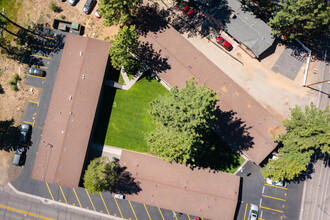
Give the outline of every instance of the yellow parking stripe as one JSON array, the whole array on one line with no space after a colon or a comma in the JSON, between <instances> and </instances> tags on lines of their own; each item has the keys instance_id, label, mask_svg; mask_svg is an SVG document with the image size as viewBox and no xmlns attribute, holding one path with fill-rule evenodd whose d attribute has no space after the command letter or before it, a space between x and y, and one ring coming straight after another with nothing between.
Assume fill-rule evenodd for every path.
<instances>
[{"instance_id":1,"label":"yellow parking stripe","mask_svg":"<svg viewBox=\"0 0 330 220\"><path fill-rule=\"evenodd\" d=\"M31 65L38 68L47 69L48 69L48 67L35 65Z\"/></svg>"},{"instance_id":2,"label":"yellow parking stripe","mask_svg":"<svg viewBox=\"0 0 330 220\"><path fill-rule=\"evenodd\" d=\"M43 38L55 40L55 38L44 36L43 36L36 34L36 36Z\"/></svg>"},{"instance_id":3,"label":"yellow parking stripe","mask_svg":"<svg viewBox=\"0 0 330 220\"><path fill-rule=\"evenodd\" d=\"M145 209L148 215L150 220L151 220L150 214L149 213L145 204L144 205Z\"/></svg>"},{"instance_id":4,"label":"yellow parking stripe","mask_svg":"<svg viewBox=\"0 0 330 220\"><path fill-rule=\"evenodd\" d=\"M283 201L287 201L284 199L282 199L270 196L264 195L261 196L265 197L270 198Z\"/></svg>"},{"instance_id":5,"label":"yellow parking stripe","mask_svg":"<svg viewBox=\"0 0 330 220\"><path fill-rule=\"evenodd\" d=\"M260 209L266 209L277 212L283 213L283 211L269 208L267 207L260 206Z\"/></svg>"},{"instance_id":6,"label":"yellow parking stripe","mask_svg":"<svg viewBox=\"0 0 330 220\"><path fill-rule=\"evenodd\" d=\"M62 193L64 199L67 205L67 201L61 186L59 186L60 189Z\"/></svg>"},{"instance_id":7,"label":"yellow parking stripe","mask_svg":"<svg viewBox=\"0 0 330 220\"><path fill-rule=\"evenodd\" d=\"M123 219L123 216L117 201L115 197L113 197L115 201L121 216Z\"/></svg>"},{"instance_id":8,"label":"yellow parking stripe","mask_svg":"<svg viewBox=\"0 0 330 220\"><path fill-rule=\"evenodd\" d=\"M108 214L109 216L110 214L106 205L104 201L103 197L101 193L99 193L103 202L104 205Z\"/></svg>"},{"instance_id":9,"label":"yellow parking stripe","mask_svg":"<svg viewBox=\"0 0 330 220\"><path fill-rule=\"evenodd\" d=\"M172 211L174 216L176 220L178 220L175 212L173 211Z\"/></svg>"},{"instance_id":10,"label":"yellow parking stripe","mask_svg":"<svg viewBox=\"0 0 330 220\"><path fill-rule=\"evenodd\" d=\"M33 44L32 46L45 48L48 49L53 49L53 48L40 45L37 45Z\"/></svg>"},{"instance_id":11,"label":"yellow parking stripe","mask_svg":"<svg viewBox=\"0 0 330 220\"><path fill-rule=\"evenodd\" d=\"M136 220L138 220L138 219L132 206L130 200L128 200L134 215Z\"/></svg>"},{"instance_id":12,"label":"yellow parking stripe","mask_svg":"<svg viewBox=\"0 0 330 220\"><path fill-rule=\"evenodd\" d=\"M248 207L248 203L246 203L246 208L245 209L244 216L243 220L245 220L246 216L247 208Z\"/></svg>"},{"instance_id":13,"label":"yellow parking stripe","mask_svg":"<svg viewBox=\"0 0 330 220\"><path fill-rule=\"evenodd\" d=\"M158 209L161 215L163 220L165 220L163 215L159 207L158 208Z\"/></svg>"},{"instance_id":14,"label":"yellow parking stripe","mask_svg":"<svg viewBox=\"0 0 330 220\"><path fill-rule=\"evenodd\" d=\"M191 220L190 216L189 215L188 213L187 215L188 219Z\"/></svg>"},{"instance_id":15,"label":"yellow parking stripe","mask_svg":"<svg viewBox=\"0 0 330 220\"><path fill-rule=\"evenodd\" d=\"M0 209L1 208L17 212L27 215L28 215L38 218L48 220L53 220L53 219L39 215L32 213L17 209L6 206L0 205Z\"/></svg>"},{"instance_id":16,"label":"yellow parking stripe","mask_svg":"<svg viewBox=\"0 0 330 220\"><path fill-rule=\"evenodd\" d=\"M278 188L287 190L287 188L278 186L276 186L268 184L264 184L264 185Z\"/></svg>"},{"instance_id":17,"label":"yellow parking stripe","mask_svg":"<svg viewBox=\"0 0 330 220\"><path fill-rule=\"evenodd\" d=\"M74 188L73 189L74 193L81 208L82 208L82 206L78 197Z\"/></svg>"},{"instance_id":18,"label":"yellow parking stripe","mask_svg":"<svg viewBox=\"0 0 330 220\"><path fill-rule=\"evenodd\" d=\"M32 56L46 59L51 59L48 57L42 56L34 54L30 55Z\"/></svg>"},{"instance_id":19,"label":"yellow parking stripe","mask_svg":"<svg viewBox=\"0 0 330 220\"><path fill-rule=\"evenodd\" d=\"M24 121L22 122L25 123L32 125L33 128L34 126L34 122L30 122Z\"/></svg>"},{"instance_id":20,"label":"yellow parking stripe","mask_svg":"<svg viewBox=\"0 0 330 220\"><path fill-rule=\"evenodd\" d=\"M37 76L29 74L26 74L29 76L38 78L45 79L45 77Z\"/></svg>"},{"instance_id":21,"label":"yellow parking stripe","mask_svg":"<svg viewBox=\"0 0 330 220\"><path fill-rule=\"evenodd\" d=\"M47 182L45 182L51 196L52 200L54 200L54 198L50 189Z\"/></svg>"},{"instance_id":22,"label":"yellow parking stripe","mask_svg":"<svg viewBox=\"0 0 330 220\"><path fill-rule=\"evenodd\" d=\"M258 220L264 220L266 219L258 218Z\"/></svg>"},{"instance_id":23,"label":"yellow parking stripe","mask_svg":"<svg viewBox=\"0 0 330 220\"><path fill-rule=\"evenodd\" d=\"M94 211L96 211L95 207L93 203L87 190L88 189L85 189L88 196L93 207Z\"/></svg>"},{"instance_id":24,"label":"yellow parking stripe","mask_svg":"<svg viewBox=\"0 0 330 220\"><path fill-rule=\"evenodd\" d=\"M29 102L36 104L37 104L38 108L39 106L39 102L33 101L30 100Z\"/></svg>"}]
</instances>

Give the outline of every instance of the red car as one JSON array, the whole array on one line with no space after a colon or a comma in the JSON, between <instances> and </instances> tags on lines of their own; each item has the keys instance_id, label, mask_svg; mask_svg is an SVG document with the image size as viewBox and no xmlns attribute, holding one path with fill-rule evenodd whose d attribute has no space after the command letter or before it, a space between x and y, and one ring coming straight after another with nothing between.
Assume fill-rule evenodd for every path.
<instances>
[{"instance_id":1,"label":"red car","mask_svg":"<svg viewBox=\"0 0 330 220\"><path fill-rule=\"evenodd\" d=\"M216 41L225 48L225 49L229 51L233 48L231 44L224 39L223 37L219 36Z\"/></svg>"},{"instance_id":2,"label":"red car","mask_svg":"<svg viewBox=\"0 0 330 220\"><path fill-rule=\"evenodd\" d=\"M99 9L97 9L94 14L94 17L99 19L100 17L101 19L101 16L99 12Z\"/></svg>"},{"instance_id":3,"label":"red car","mask_svg":"<svg viewBox=\"0 0 330 220\"><path fill-rule=\"evenodd\" d=\"M193 7L192 9L190 6L186 3L188 2L181 2L176 5L176 6L188 16L191 17L194 13Z\"/></svg>"}]
</instances>

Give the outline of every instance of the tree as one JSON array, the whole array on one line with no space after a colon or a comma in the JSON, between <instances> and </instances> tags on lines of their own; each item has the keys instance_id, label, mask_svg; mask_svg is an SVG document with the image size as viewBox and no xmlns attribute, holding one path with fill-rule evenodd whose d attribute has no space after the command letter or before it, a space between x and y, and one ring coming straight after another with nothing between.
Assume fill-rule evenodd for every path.
<instances>
[{"instance_id":1,"label":"tree","mask_svg":"<svg viewBox=\"0 0 330 220\"><path fill-rule=\"evenodd\" d=\"M102 15L104 19L103 23L105 26L109 26L123 23L127 21L133 16L135 15L138 9L138 7L142 4L142 0L100 0L99 5L100 14Z\"/></svg>"},{"instance_id":2,"label":"tree","mask_svg":"<svg viewBox=\"0 0 330 220\"><path fill-rule=\"evenodd\" d=\"M273 29L275 34L281 34L291 39L301 36L309 36L313 34L318 34L323 31L328 30L329 21L330 17L330 7L328 5L326 0L313 1L309 0L289 0L281 2L281 8L273 18L268 23Z\"/></svg>"},{"instance_id":3,"label":"tree","mask_svg":"<svg viewBox=\"0 0 330 220\"><path fill-rule=\"evenodd\" d=\"M330 154L330 113L329 106L324 110L319 110L312 102L310 106L306 106L304 112L297 106L291 110L291 114L290 118L283 121L283 124L286 128L286 133L280 134L276 139L277 141L282 143L283 147L279 149L279 154L283 155L276 160L270 160L266 167L261 171L264 177L269 177L275 180L285 180L283 179L291 180L298 176L302 172L306 170L306 166L310 161L311 155L313 155L316 150L320 149L322 153Z\"/></svg>"},{"instance_id":4,"label":"tree","mask_svg":"<svg viewBox=\"0 0 330 220\"><path fill-rule=\"evenodd\" d=\"M153 153L169 162L175 161L183 164L192 163L195 161L193 155L203 150L205 142L203 138L209 135L212 130L211 128L216 119L215 114L215 106L218 99L218 95L203 84L202 86L196 88L196 83L194 79L192 79L188 81L187 80L185 88L180 90L176 87L172 88L170 93L150 103L150 107L149 111L153 118L157 124L157 128L152 132L146 135L146 140Z\"/></svg>"},{"instance_id":5,"label":"tree","mask_svg":"<svg viewBox=\"0 0 330 220\"><path fill-rule=\"evenodd\" d=\"M113 67L119 70L122 66L128 73L134 74L141 66L137 59L131 54L137 54L139 50L139 44L140 46L139 38L134 25L129 27L125 25L125 26L120 29L118 33L114 36L114 40L109 41L112 45L109 50L109 54L110 54Z\"/></svg>"},{"instance_id":6,"label":"tree","mask_svg":"<svg viewBox=\"0 0 330 220\"><path fill-rule=\"evenodd\" d=\"M104 157L100 157L93 160L92 160L88 166L83 179L84 179L84 187L89 191L92 193L104 192L105 191L113 189L113 188L118 180L116 165L114 162L109 162L108 158Z\"/></svg>"}]
</instances>

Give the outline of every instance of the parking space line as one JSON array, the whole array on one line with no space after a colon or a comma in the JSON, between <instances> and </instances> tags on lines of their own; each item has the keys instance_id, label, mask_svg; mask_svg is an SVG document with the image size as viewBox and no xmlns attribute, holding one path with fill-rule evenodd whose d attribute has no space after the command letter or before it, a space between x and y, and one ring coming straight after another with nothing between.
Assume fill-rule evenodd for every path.
<instances>
[{"instance_id":1,"label":"parking space line","mask_svg":"<svg viewBox=\"0 0 330 220\"><path fill-rule=\"evenodd\" d=\"M45 182L51 196L52 200L54 200L54 198L50 189L47 182Z\"/></svg>"},{"instance_id":2,"label":"parking space line","mask_svg":"<svg viewBox=\"0 0 330 220\"><path fill-rule=\"evenodd\" d=\"M176 220L178 220L178 219L175 212L172 210L173 214L173 216L174 216Z\"/></svg>"},{"instance_id":3,"label":"parking space line","mask_svg":"<svg viewBox=\"0 0 330 220\"><path fill-rule=\"evenodd\" d=\"M189 215L188 213L187 215L188 219L191 220L190 216Z\"/></svg>"},{"instance_id":4,"label":"parking space line","mask_svg":"<svg viewBox=\"0 0 330 220\"><path fill-rule=\"evenodd\" d=\"M165 220L163 215L159 207L158 208L158 209L160 213L163 220Z\"/></svg>"},{"instance_id":5,"label":"parking space line","mask_svg":"<svg viewBox=\"0 0 330 220\"><path fill-rule=\"evenodd\" d=\"M93 203L87 190L88 189L85 189L91 203L94 210L95 211L96 211L95 207Z\"/></svg>"},{"instance_id":6,"label":"parking space line","mask_svg":"<svg viewBox=\"0 0 330 220\"><path fill-rule=\"evenodd\" d=\"M117 206L121 216L123 219L123 216L117 201L115 197L113 197Z\"/></svg>"},{"instance_id":7,"label":"parking space line","mask_svg":"<svg viewBox=\"0 0 330 220\"><path fill-rule=\"evenodd\" d=\"M31 65L38 68L47 69L48 69L48 67L35 65Z\"/></svg>"},{"instance_id":8,"label":"parking space line","mask_svg":"<svg viewBox=\"0 0 330 220\"><path fill-rule=\"evenodd\" d=\"M32 122L23 121L23 123L26 123L32 125L33 128L34 126L35 120Z\"/></svg>"},{"instance_id":9,"label":"parking space line","mask_svg":"<svg viewBox=\"0 0 330 220\"><path fill-rule=\"evenodd\" d=\"M270 196L266 195L261 195L264 197L265 197L278 200L285 201L287 200L283 199L282 199Z\"/></svg>"},{"instance_id":10,"label":"parking space line","mask_svg":"<svg viewBox=\"0 0 330 220\"><path fill-rule=\"evenodd\" d=\"M42 56L34 54L30 55L32 56L46 59L51 59L48 57Z\"/></svg>"},{"instance_id":11,"label":"parking space line","mask_svg":"<svg viewBox=\"0 0 330 220\"><path fill-rule=\"evenodd\" d=\"M37 76L29 74L25 74L32 77L34 77L44 79L45 79L45 77Z\"/></svg>"},{"instance_id":12,"label":"parking space line","mask_svg":"<svg viewBox=\"0 0 330 220\"><path fill-rule=\"evenodd\" d=\"M105 203L102 195L100 191L99 193L105 207L108 214L109 216L110 214L107 207Z\"/></svg>"},{"instance_id":13,"label":"parking space line","mask_svg":"<svg viewBox=\"0 0 330 220\"><path fill-rule=\"evenodd\" d=\"M245 220L246 216L247 206L248 208L248 203L246 203L246 208L245 209L244 216L243 220Z\"/></svg>"},{"instance_id":14,"label":"parking space line","mask_svg":"<svg viewBox=\"0 0 330 220\"><path fill-rule=\"evenodd\" d=\"M47 49L51 49L52 51L53 48L40 45L37 45L33 44L32 46L46 48Z\"/></svg>"},{"instance_id":15,"label":"parking space line","mask_svg":"<svg viewBox=\"0 0 330 220\"><path fill-rule=\"evenodd\" d=\"M74 188L72 188L76 197L79 204L82 209L82 206L78 197Z\"/></svg>"},{"instance_id":16,"label":"parking space line","mask_svg":"<svg viewBox=\"0 0 330 220\"><path fill-rule=\"evenodd\" d=\"M67 200L65 196L61 186L59 186L60 189L64 199L66 203L66 205L67 203L68 205Z\"/></svg>"},{"instance_id":17,"label":"parking space line","mask_svg":"<svg viewBox=\"0 0 330 220\"><path fill-rule=\"evenodd\" d=\"M264 185L273 187L287 190L287 188L278 186L276 186L268 184L264 184Z\"/></svg>"},{"instance_id":18,"label":"parking space line","mask_svg":"<svg viewBox=\"0 0 330 220\"><path fill-rule=\"evenodd\" d=\"M136 220L138 220L138 219L132 206L130 200L128 200L129 203L134 215Z\"/></svg>"},{"instance_id":19,"label":"parking space line","mask_svg":"<svg viewBox=\"0 0 330 220\"><path fill-rule=\"evenodd\" d=\"M36 36L43 38L55 40L55 38L44 36L43 36L36 34Z\"/></svg>"},{"instance_id":20,"label":"parking space line","mask_svg":"<svg viewBox=\"0 0 330 220\"><path fill-rule=\"evenodd\" d=\"M262 209L266 209L277 212L283 213L283 211L270 208L262 206L259 207Z\"/></svg>"},{"instance_id":21,"label":"parking space line","mask_svg":"<svg viewBox=\"0 0 330 220\"><path fill-rule=\"evenodd\" d=\"M37 107L39 107L39 102L33 101L30 100L29 102L36 104L37 104Z\"/></svg>"},{"instance_id":22,"label":"parking space line","mask_svg":"<svg viewBox=\"0 0 330 220\"><path fill-rule=\"evenodd\" d=\"M258 218L258 220L264 220L266 219Z\"/></svg>"},{"instance_id":23,"label":"parking space line","mask_svg":"<svg viewBox=\"0 0 330 220\"><path fill-rule=\"evenodd\" d=\"M149 213L145 204L143 204L147 213L150 220L151 220L150 214Z\"/></svg>"},{"instance_id":24,"label":"parking space line","mask_svg":"<svg viewBox=\"0 0 330 220\"><path fill-rule=\"evenodd\" d=\"M6 206L0 205L0 209L1 208L17 212L27 215L42 219L49 220L53 220L53 219L43 216L32 213L17 209Z\"/></svg>"}]
</instances>

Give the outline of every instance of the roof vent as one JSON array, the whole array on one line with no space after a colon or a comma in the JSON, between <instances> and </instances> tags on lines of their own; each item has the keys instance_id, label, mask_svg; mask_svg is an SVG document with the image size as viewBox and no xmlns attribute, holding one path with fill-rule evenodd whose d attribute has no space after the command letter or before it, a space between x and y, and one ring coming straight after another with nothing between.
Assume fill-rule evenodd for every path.
<instances>
[{"instance_id":1,"label":"roof vent","mask_svg":"<svg viewBox=\"0 0 330 220\"><path fill-rule=\"evenodd\" d=\"M80 56L83 56L83 51L80 51Z\"/></svg>"},{"instance_id":2,"label":"roof vent","mask_svg":"<svg viewBox=\"0 0 330 220\"><path fill-rule=\"evenodd\" d=\"M61 110L59 113L60 114L62 114Z\"/></svg>"},{"instance_id":3,"label":"roof vent","mask_svg":"<svg viewBox=\"0 0 330 220\"><path fill-rule=\"evenodd\" d=\"M71 96L69 96L69 100L72 100L73 97Z\"/></svg>"},{"instance_id":4,"label":"roof vent","mask_svg":"<svg viewBox=\"0 0 330 220\"><path fill-rule=\"evenodd\" d=\"M63 129L61 133L64 134L65 131Z\"/></svg>"},{"instance_id":5,"label":"roof vent","mask_svg":"<svg viewBox=\"0 0 330 220\"><path fill-rule=\"evenodd\" d=\"M67 148L65 146L64 151L67 151Z\"/></svg>"},{"instance_id":6,"label":"roof vent","mask_svg":"<svg viewBox=\"0 0 330 220\"><path fill-rule=\"evenodd\" d=\"M82 79L85 79L85 75L82 75Z\"/></svg>"}]
</instances>

